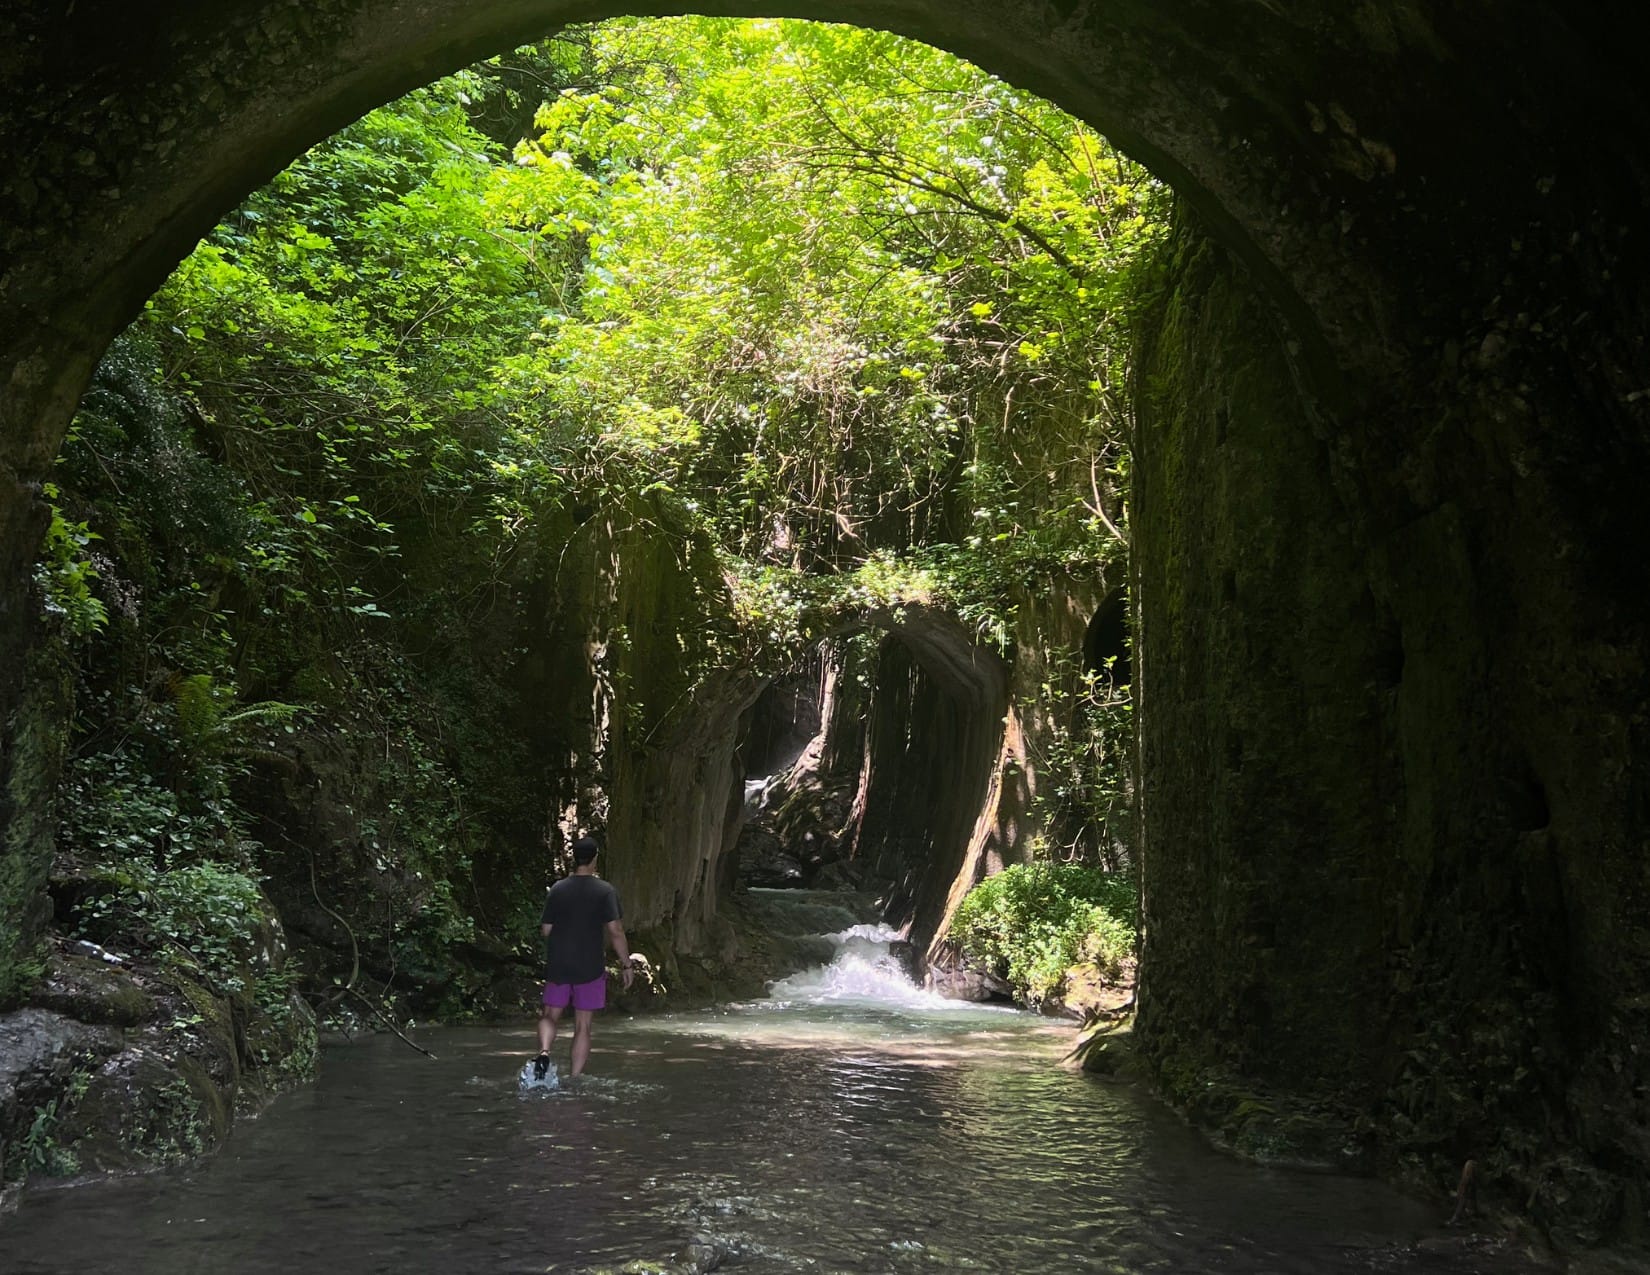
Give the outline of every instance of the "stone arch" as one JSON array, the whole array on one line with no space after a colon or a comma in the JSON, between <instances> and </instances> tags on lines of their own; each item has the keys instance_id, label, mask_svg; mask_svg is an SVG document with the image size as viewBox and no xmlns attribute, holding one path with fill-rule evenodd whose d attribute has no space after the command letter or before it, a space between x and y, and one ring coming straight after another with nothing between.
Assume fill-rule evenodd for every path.
<instances>
[{"instance_id":1,"label":"stone arch","mask_svg":"<svg viewBox=\"0 0 1650 1275\"><path fill-rule=\"evenodd\" d=\"M1334 4L1227 14L1190 0L1159 4L908 0L706 0L687 7L641 0L359 0L322 5L276 0L233 6L175 6L154 1L119 7L22 5L0 21L0 37L12 51L2 81L16 106L6 117L11 168L0 197L9 267L0 278L0 352L16 402L0 420L8 467L24 474L42 462L101 348L222 213L300 152L368 109L439 75L575 19L670 11L804 17L880 26L949 48L1084 117L1174 185L1216 236L1238 253L1293 323L1302 355L1327 388L1348 371L1389 371L1399 350L1388 330L1398 300L1380 264L1398 232L1424 266L1413 222L1512 158L1506 151L1574 143L1577 126L1597 123L1601 140L1619 143L1631 80L1580 74L1600 62L1625 66L1612 24L1532 1L1492 31L1442 6L1365 6L1345 21ZM1476 129L1471 149L1437 142L1434 120L1406 108L1429 94L1450 111L1447 134ZM1496 59L1494 91L1463 95L1457 84L1462 57ZM1563 79L1564 119L1548 120L1540 94ZM1533 135L1508 141L1505 94ZM1471 247L1448 218L1447 251Z\"/></svg>"},{"instance_id":2,"label":"stone arch","mask_svg":"<svg viewBox=\"0 0 1650 1275\"><path fill-rule=\"evenodd\" d=\"M13 51L0 74L9 167L0 195L0 433L0 595L0 664L13 664L24 645L21 595L45 513L30 491L49 465L98 356L169 272L225 211L309 145L398 93L571 20L689 8L711 14L799 16L880 26L949 47L1093 122L1174 184L1267 283L1277 304L1297 317L1298 340L1326 385L1338 379L1337 363L1375 351L1362 336L1381 324L1348 324L1343 298L1375 298L1381 290L1318 232L1319 178L1332 172L1296 101L1284 109L1258 81L1244 92L1220 64L1239 65L1253 38L1241 30L1198 31L1192 0L1148 18L1129 4L1000 4L985 0L832 0L814 5L771 0L710 0L689 7L622 0L343 0L323 5L281 0L218 7L149 1L120 7L20 5L0 16L0 44ZM1334 299L1334 322L1314 321L1309 291ZM1335 330L1350 334L1339 361L1325 345ZM1329 97L1323 85L1299 84L1300 102ZM1292 24L1278 20L1273 39L1286 39Z\"/></svg>"}]
</instances>

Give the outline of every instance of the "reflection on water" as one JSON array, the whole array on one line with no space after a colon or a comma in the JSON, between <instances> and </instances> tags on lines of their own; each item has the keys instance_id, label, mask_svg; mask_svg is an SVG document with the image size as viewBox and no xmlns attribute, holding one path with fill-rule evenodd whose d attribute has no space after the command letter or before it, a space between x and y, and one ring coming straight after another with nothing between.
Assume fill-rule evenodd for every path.
<instances>
[{"instance_id":1,"label":"reflection on water","mask_svg":"<svg viewBox=\"0 0 1650 1275\"><path fill-rule=\"evenodd\" d=\"M1434 1246L1436 1213L1367 1182L1258 1169L1213 1153L1175 1118L1137 1094L1058 1067L1070 1030L1025 1014L935 1001L905 981L876 934L847 935L837 966L777 984L774 999L699 1015L599 1023L591 1074L551 1091L517 1094L517 1072L533 1045L528 1021L518 1031L442 1030L435 1063L388 1037L328 1052L321 1081L240 1128L222 1156L189 1171L35 1194L19 1215L0 1221L0 1271L11 1272L405 1272L582 1272L640 1261L677 1271L816 1272L1193 1272L1292 1273L1532 1271L1513 1253Z\"/></svg>"}]
</instances>

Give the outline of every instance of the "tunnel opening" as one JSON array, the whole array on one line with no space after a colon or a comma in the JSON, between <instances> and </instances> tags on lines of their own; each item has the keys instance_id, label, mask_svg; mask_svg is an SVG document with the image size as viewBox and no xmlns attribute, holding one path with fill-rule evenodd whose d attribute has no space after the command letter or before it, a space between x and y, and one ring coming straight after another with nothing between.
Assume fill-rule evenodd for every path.
<instances>
[{"instance_id":1,"label":"tunnel opening","mask_svg":"<svg viewBox=\"0 0 1650 1275\"><path fill-rule=\"evenodd\" d=\"M1083 667L1088 673L1105 676L1114 688L1130 686L1133 680L1130 650L1128 600L1127 589L1119 588L1107 596L1090 620L1083 642Z\"/></svg>"},{"instance_id":2,"label":"tunnel opening","mask_svg":"<svg viewBox=\"0 0 1650 1275\"><path fill-rule=\"evenodd\" d=\"M680 379L650 400L635 388L651 370L603 334L684 319L673 294L714 305L715 272L684 256L659 291L627 313L616 280L643 292L669 226L625 260L593 218L658 177L657 149L614 133L606 102L540 47L543 69L567 76L553 104L525 109L520 68L478 69L353 124L233 211L182 266L98 367L48 494L56 512L41 578L81 684L52 889L88 942L116 952L159 905L181 926L192 890L241 891L240 910L281 925L296 954L284 988L330 982L313 1007L334 1017L373 1011L380 995L438 1019L508 1000L522 976L521 900L569 864L575 835L596 830L641 946L689 996L751 985L764 970L731 968L741 888L807 885L861 893L906 937L916 972L966 888L1023 855L1040 818L1026 800L998 811L996 789L1033 773L1028 753L1004 753L1009 647L1037 656L1091 604L1115 522L1081 517L1087 498L1126 519L1126 455L1097 397L1109 358L1033 329L1093 321L1080 280L1114 268L1084 219L1155 213L1162 188L1068 116L929 50L917 55L949 137L924 163L958 162L966 198L906 181L903 202L857 229L868 270L830 241L806 270L774 271L761 238L721 246L742 307L769 297L771 326L809 318L819 357L738 330L706 392ZM760 865L747 840L763 789L811 753L812 821ZM853 306L787 285L832 270L859 284ZM866 34L860 62L886 77L900 49ZM1028 288L1010 297L994 278L1006 245ZM570 403L626 376L628 382L579 421ZM103 835L148 853L134 882ZM1043 617L1001 589L1042 581ZM837 636L784 672L815 635L812 606ZM1059 525L1044 536L1042 501L1069 487ZM875 107L838 80L838 113ZM834 574L839 596L808 594L808 574ZM759 50L775 28L755 23L738 37ZM510 322L529 330L519 353L502 348ZM1060 313L1023 312L1043 288ZM937 243L961 261L933 274ZM990 575L966 569L1014 550Z\"/></svg>"},{"instance_id":3,"label":"tunnel opening","mask_svg":"<svg viewBox=\"0 0 1650 1275\"><path fill-rule=\"evenodd\" d=\"M940 937L958 881L971 884L986 870L978 827L1002 755L1003 719L1009 707L1009 686L1000 656L975 644L955 619L942 613L905 615L836 636L822 645L801 672L779 685L764 711L801 724L778 754L760 748L750 755L773 760L747 769L745 818L735 848L740 884L762 888L836 889L869 896L879 919L923 950ZM997 849L997 865L1022 849L1012 842Z\"/></svg>"}]
</instances>

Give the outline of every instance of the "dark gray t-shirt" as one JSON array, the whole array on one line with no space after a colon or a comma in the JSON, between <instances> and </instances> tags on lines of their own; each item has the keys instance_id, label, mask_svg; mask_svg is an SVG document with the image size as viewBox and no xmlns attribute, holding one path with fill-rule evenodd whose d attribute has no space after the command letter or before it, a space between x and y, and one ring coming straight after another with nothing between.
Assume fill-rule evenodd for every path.
<instances>
[{"instance_id":1,"label":"dark gray t-shirt","mask_svg":"<svg viewBox=\"0 0 1650 1275\"><path fill-rule=\"evenodd\" d=\"M610 884L596 876L575 874L554 884L548 892L541 922L552 927L546 946L546 982L562 984L588 983L604 976L605 962L604 928L607 922L620 919L621 911L617 892Z\"/></svg>"}]
</instances>

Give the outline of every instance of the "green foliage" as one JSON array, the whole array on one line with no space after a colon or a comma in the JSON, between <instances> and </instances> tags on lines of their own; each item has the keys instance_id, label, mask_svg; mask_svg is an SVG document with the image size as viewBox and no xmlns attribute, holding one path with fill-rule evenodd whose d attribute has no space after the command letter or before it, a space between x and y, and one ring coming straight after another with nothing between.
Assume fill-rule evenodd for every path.
<instances>
[{"instance_id":1,"label":"green foliage","mask_svg":"<svg viewBox=\"0 0 1650 1275\"><path fill-rule=\"evenodd\" d=\"M1095 964L1104 974L1115 975L1134 951L1136 923L1136 888L1129 877L1074 865L1037 862L1011 866L975 886L962 901L952 921L948 936L970 961L1008 980L1018 998L1034 1006L1059 991L1068 969L1079 963Z\"/></svg>"},{"instance_id":2,"label":"green foliage","mask_svg":"<svg viewBox=\"0 0 1650 1275\"><path fill-rule=\"evenodd\" d=\"M133 483L134 524L159 526L146 491L180 492L186 541L217 550L175 586L210 595L226 569L249 595L239 613L332 636L390 616L383 593L406 568L407 539L460 541L494 575L529 541L550 504L610 507L649 493L672 505L686 532L710 533L734 564L830 572L952 547L945 571L982 634L1005 641L1007 619L993 598L1031 562L1106 558L1126 517L1127 466L1119 404L1132 280L1160 235L1161 188L1071 118L951 57L880 33L808 24L683 18L588 27L437 84L368 116L311 152L229 218L158 294L110 389L92 398L76 437L94 457L138 449L116 480ZM529 83L544 91L534 130L511 157L472 120L521 121ZM225 476L212 487L190 441L223 452ZM167 405L132 375L146 357L162 370Z\"/></svg>"},{"instance_id":3,"label":"green foliage","mask_svg":"<svg viewBox=\"0 0 1650 1275\"><path fill-rule=\"evenodd\" d=\"M1088 863L1098 861L1113 871L1128 865L1133 831L1133 782L1130 754L1134 738L1133 704L1129 686L1115 683L1113 669L1091 670L1079 668L1077 659L1069 655L1056 659L1038 690L1035 707L1043 727L1032 737L1041 743L1035 759L1039 781L1032 809L1040 824L1061 838L1061 856Z\"/></svg>"},{"instance_id":4,"label":"green foliage","mask_svg":"<svg viewBox=\"0 0 1650 1275\"><path fill-rule=\"evenodd\" d=\"M31 1176L68 1177L80 1172L81 1164L75 1146L62 1141L61 1128L65 1119L87 1092L93 1077L86 1059L82 1058L62 1093L38 1105L26 1117L26 1125L6 1144L4 1162L0 1164L0 1182L14 1182Z\"/></svg>"},{"instance_id":5,"label":"green foliage","mask_svg":"<svg viewBox=\"0 0 1650 1275\"><path fill-rule=\"evenodd\" d=\"M249 1033L248 1044L251 1056L260 1068L271 1068L284 1077L295 1079L309 1078L313 1073L317 1060L319 1041L315 1018L301 1003L295 1005L300 975L290 965L280 969L267 968L258 971L253 988L253 1001L275 1033L273 1042L262 1032L255 1038Z\"/></svg>"},{"instance_id":6,"label":"green foliage","mask_svg":"<svg viewBox=\"0 0 1650 1275\"><path fill-rule=\"evenodd\" d=\"M98 574L88 552L91 542L99 538L84 521L69 522L55 502L60 494L56 484L44 484L43 494L51 506L51 517L36 571L36 579L43 595L48 612L61 617L70 635L79 639L101 630L107 621L107 607L90 589Z\"/></svg>"},{"instance_id":7,"label":"green foliage","mask_svg":"<svg viewBox=\"0 0 1650 1275\"><path fill-rule=\"evenodd\" d=\"M191 745L170 700L163 695L151 699L133 691L123 697L91 691L81 703L85 716L111 711L127 732L118 747L107 751L92 748L68 760L62 782L60 852L68 859L90 865L126 865L140 861L158 866L217 861L239 864L253 848L245 837L246 814L232 798L228 787L242 764L236 759Z\"/></svg>"},{"instance_id":8,"label":"green foliage","mask_svg":"<svg viewBox=\"0 0 1650 1275\"><path fill-rule=\"evenodd\" d=\"M256 747L253 741L259 728L279 728L290 734L295 724L310 712L307 706L270 700L238 707L236 688L218 681L211 673L174 677L171 690L178 745L198 767L210 759L244 754Z\"/></svg>"},{"instance_id":9,"label":"green foliage","mask_svg":"<svg viewBox=\"0 0 1650 1275\"><path fill-rule=\"evenodd\" d=\"M537 143L523 147L498 199L520 225L536 227L535 260L557 262L556 297L527 348L501 365L501 384L519 405L510 474L596 470L610 482L612 460L673 490L734 556L814 568L875 551L966 537L974 545L1029 534L1100 542L1089 496L1101 475L1117 480L1126 274L1157 239L1156 186L1070 118L951 57L877 33L783 22L686 19L608 24L589 33L589 61L601 87L565 92L541 111Z\"/></svg>"},{"instance_id":10,"label":"green foliage","mask_svg":"<svg viewBox=\"0 0 1650 1275\"><path fill-rule=\"evenodd\" d=\"M211 1146L210 1124L199 1097L184 1078L178 1076L150 1095L150 1106L139 1115L136 1128L127 1131L131 1146L150 1163L166 1165L187 1163L205 1154Z\"/></svg>"},{"instance_id":11,"label":"green foliage","mask_svg":"<svg viewBox=\"0 0 1650 1275\"><path fill-rule=\"evenodd\" d=\"M80 1162L73 1149L60 1143L58 1133L60 1098L52 1098L34 1110L21 1134L8 1145L3 1179L13 1181L32 1175L55 1177L71 1176L80 1170ZM80 1073L75 1079L80 1079L86 1073Z\"/></svg>"},{"instance_id":12,"label":"green foliage","mask_svg":"<svg viewBox=\"0 0 1650 1275\"><path fill-rule=\"evenodd\" d=\"M243 871L210 862L159 869L139 858L103 869L94 877L94 890L79 905L77 913L83 932L103 939L116 933L140 944L164 967L174 967L208 980L220 993L251 997L266 920L259 884Z\"/></svg>"}]
</instances>

